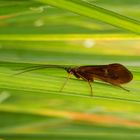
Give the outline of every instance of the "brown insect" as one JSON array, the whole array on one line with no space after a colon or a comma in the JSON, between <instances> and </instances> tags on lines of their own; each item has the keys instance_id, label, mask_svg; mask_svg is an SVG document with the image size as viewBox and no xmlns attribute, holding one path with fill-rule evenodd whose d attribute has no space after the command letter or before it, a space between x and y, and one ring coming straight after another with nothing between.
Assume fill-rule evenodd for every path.
<instances>
[{"instance_id":1,"label":"brown insect","mask_svg":"<svg viewBox=\"0 0 140 140\"><path fill-rule=\"evenodd\" d=\"M129 91L121 86L121 84L124 84L129 82L133 79L133 75L132 74L127 68L122 65L117 63L112 63L114 64L102 65L92 65L82 66L72 67L57 65L47 65L35 66L26 68L21 72L16 74L16 75L19 74L26 72L32 71L40 69L53 68L58 68L66 70L68 72L68 76L66 81L63 85L60 91L62 91L62 90L66 84L71 75L73 75L77 78L80 79L80 78L86 81L87 81L88 84L90 88L91 95L93 95L91 83L92 82L97 79L111 84L115 86L117 86L127 91Z\"/></svg>"}]
</instances>

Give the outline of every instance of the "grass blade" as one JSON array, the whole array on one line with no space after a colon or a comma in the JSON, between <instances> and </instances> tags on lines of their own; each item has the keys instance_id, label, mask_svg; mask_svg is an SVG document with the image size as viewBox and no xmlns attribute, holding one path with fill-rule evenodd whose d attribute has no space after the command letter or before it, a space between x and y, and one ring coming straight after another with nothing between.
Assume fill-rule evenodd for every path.
<instances>
[{"instance_id":1,"label":"grass blade","mask_svg":"<svg viewBox=\"0 0 140 140\"><path fill-rule=\"evenodd\" d=\"M57 7L65 9L71 11L80 15L86 16L91 18L99 20L103 22L105 22L114 26L116 26L123 29L128 30L137 34L140 34L140 25L139 21L134 20L127 17L114 12L108 10L97 6L92 4L92 5L88 3L83 1L71 0L59 0L55 1L49 0L37 0L40 2L51 5Z\"/></svg>"}]
</instances>

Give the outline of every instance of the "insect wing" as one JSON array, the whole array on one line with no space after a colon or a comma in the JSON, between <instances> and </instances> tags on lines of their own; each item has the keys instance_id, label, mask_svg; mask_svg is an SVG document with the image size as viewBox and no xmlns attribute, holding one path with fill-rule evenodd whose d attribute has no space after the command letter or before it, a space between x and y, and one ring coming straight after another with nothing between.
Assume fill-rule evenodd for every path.
<instances>
[{"instance_id":1,"label":"insect wing","mask_svg":"<svg viewBox=\"0 0 140 140\"><path fill-rule=\"evenodd\" d=\"M110 79L114 80L119 83L121 84L126 83L127 83L133 79L133 75L132 74L127 68L120 64L111 64L109 65L108 66L108 74L110 78Z\"/></svg>"},{"instance_id":2,"label":"insect wing","mask_svg":"<svg viewBox=\"0 0 140 140\"><path fill-rule=\"evenodd\" d=\"M95 66L83 66L79 67L79 71L82 73L87 74L93 76L107 77L106 72L106 70L108 66L106 65L99 65Z\"/></svg>"},{"instance_id":3,"label":"insect wing","mask_svg":"<svg viewBox=\"0 0 140 140\"><path fill-rule=\"evenodd\" d=\"M80 72L84 73L90 76L91 77L92 77L102 80L106 82L117 84L121 84L126 83L132 80L133 76L129 70L122 65L120 64L115 63L113 64L105 65L89 66L83 66L79 67Z\"/></svg>"}]
</instances>

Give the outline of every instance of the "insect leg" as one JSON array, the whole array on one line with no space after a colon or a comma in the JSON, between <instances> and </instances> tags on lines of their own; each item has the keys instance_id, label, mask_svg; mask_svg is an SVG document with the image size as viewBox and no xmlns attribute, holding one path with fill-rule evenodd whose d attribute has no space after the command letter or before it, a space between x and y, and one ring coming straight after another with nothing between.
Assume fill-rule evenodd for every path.
<instances>
[{"instance_id":1,"label":"insect leg","mask_svg":"<svg viewBox=\"0 0 140 140\"><path fill-rule=\"evenodd\" d=\"M124 90L128 92L129 92L129 90L125 88L120 85L112 83L111 84L118 87L119 87Z\"/></svg>"},{"instance_id":2,"label":"insect leg","mask_svg":"<svg viewBox=\"0 0 140 140\"><path fill-rule=\"evenodd\" d=\"M80 76L83 80L87 81L90 88L91 96L93 96L92 88L90 80L87 79L80 74L78 73L75 74L79 75L79 78Z\"/></svg>"},{"instance_id":3,"label":"insect leg","mask_svg":"<svg viewBox=\"0 0 140 140\"><path fill-rule=\"evenodd\" d=\"M72 73L69 73L67 78L63 85L62 86L59 91L61 92L70 78L71 74Z\"/></svg>"},{"instance_id":4,"label":"insect leg","mask_svg":"<svg viewBox=\"0 0 140 140\"><path fill-rule=\"evenodd\" d=\"M126 91L129 92L129 90L119 85L114 85L117 86Z\"/></svg>"},{"instance_id":5,"label":"insect leg","mask_svg":"<svg viewBox=\"0 0 140 140\"><path fill-rule=\"evenodd\" d=\"M89 80L87 80L90 88L91 94L92 97L93 95L92 88L91 84Z\"/></svg>"}]
</instances>

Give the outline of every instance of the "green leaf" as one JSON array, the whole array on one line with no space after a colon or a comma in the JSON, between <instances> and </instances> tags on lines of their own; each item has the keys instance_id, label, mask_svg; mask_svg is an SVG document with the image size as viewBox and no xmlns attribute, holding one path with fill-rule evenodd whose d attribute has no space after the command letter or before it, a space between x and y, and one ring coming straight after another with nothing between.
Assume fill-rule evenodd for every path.
<instances>
[{"instance_id":1,"label":"green leaf","mask_svg":"<svg viewBox=\"0 0 140 140\"><path fill-rule=\"evenodd\" d=\"M87 40L91 41L92 45L96 43L95 47L89 48L85 48L87 41L49 41L45 42L39 41L1 41L0 56L0 139L44 139L48 138L52 139L75 139L80 138L84 140L87 139L108 139L113 140L114 138L119 139L132 139L137 140L139 137L140 122L139 115L140 109L139 86L140 82L139 52L137 46L140 41L130 41L124 40L120 41L111 41L104 43L99 40L93 43L93 40ZM113 62L118 62L127 66L132 72L135 80L123 86L131 91L127 92L119 88L104 83L96 80L92 85L94 94L93 98L90 95L88 84L84 81L79 80L72 77L61 93L59 91L67 76L65 71L57 69L49 69L31 72L18 75L14 75L22 69L31 66L42 64L63 64L67 65L102 64L112 63ZM109 48L111 52L107 51ZM132 55L133 53L138 55Z\"/></svg>"},{"instance_id":2,"label":"green leaf","mask_svg":"<svg viewBox=\"0 0 140 140\"><path fill-rule=\"evenodd\" d=\"M89 3L79 0L80 1L74 0L59 0L55 1L49 0L36 0L53 6L54 6L68 10L78 14L82 15L99 20L105 22L114 26L120 27L120 28L128 30L135 33L140 34L140 22L130 18L124 16L111 11L105 9Z\"/></svg>"},{"instance_id":3,"label":"green leaf","mask_svg":"<svg viewBox=\"0 0 140 140\"><path fill-rule=\"evenodd\" d=\"M49 35L51 34L46 35L28 34L25 35L21 34L14 34L8 35L10 34L4 34L0 35L0 40L5 41L3 40L16 41L48 41L52 40L56 41L60 40L58 41L69 40L82 40L86 39L103 40L123 40L132 39L136 39L136 40L140 38L140 36L132 34L118 34L112 33L114 34L97 34L93 35L87 34L65 34L67 35L59 34L53 34Z\"/></svg>"},{"instance_id":4,"label":"green leaf","mask_svg":"<svg viewBox=\"0 0 140 140\"><path fill-rule=\"evenodd\" d=\"M35 1L27 1L8 0L0 2L0 89L0 140L20 140L31 140L50 139L57 140L62 139L75 140L79 139L84 140L98 140L102 139L111 140L140 140L140 119L139 115L140 109L140 61L140 46L139 35L129 33L99 21L94 20L81 13L75 14L65 9L51 7L41 2ZM24 68L32 66L46 64L69 65L102 65L112 63L120 63L127 67L133 74L133 80L129 83L122 86L131 91L127 92L118 87L96 80L92 83L94 96L90 97L90 90L88 84L84 81L71 77L61 93L59 91L67 77L67 72L59 69L48 69L33 71L19 75L14 74L21 72ZM116 1L106 0L104 1L96 1L96 5L99 5L105 9L109 9L123 15L128 15L134 19L139 20L139 6L140 2L136 0L118 0ZM87 9L92 11L91 4L81 1L65 1ZM93 6L93 10L102 13L103 11ZM88 0L88 2L95 4L92 0ZM115 16L110 12L111 17Z\"/></svg>"}]
</instances>

